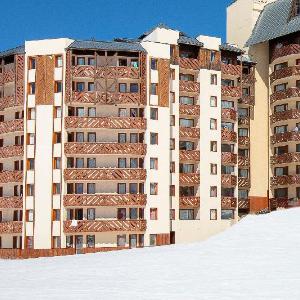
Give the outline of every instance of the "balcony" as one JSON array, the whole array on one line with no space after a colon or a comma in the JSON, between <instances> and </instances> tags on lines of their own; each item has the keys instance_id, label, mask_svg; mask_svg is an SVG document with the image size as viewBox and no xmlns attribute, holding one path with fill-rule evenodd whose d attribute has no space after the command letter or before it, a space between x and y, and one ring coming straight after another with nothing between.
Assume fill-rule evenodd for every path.
<instances>
[{"instance_id":1,"label":"balcony","mask_svg":"<svg viewBox=\"0 0 300 300\"><path fill-rule=\"evenodd\" d=\"M198 150L180 150L179 155L179 160L182 161L196 161L196 162L200 161L200 151Z\"/></svg>"},{"instance_id":2,"label":"balcony","mask_svg":"<svg viewBox=\"0 0 300 300\"><path fill-rule=\"evenodd\" d=\"M293 131L289 131L287 132L275 134L271 137L271 143L274 144L286 142L295 141L300 141L300 132Z\"/></svg>"},{"instance_id":3,"label":"balcony","mask_svg":"<svg viewBox=\"0 0 300 300\"><path fill-rule=\"evenodd\" d=\"M300 184L300 175L285 175L281 176L277 176L271 177L271 186L288 185L296 184Z\"/></svg>"},{"instance_id":4,"label":"balcony","mask_svg":"<svg viewBox=\"0 0 300 300\"><path fill-rule=\"evenodd\" d=\"M179 114L181 115L198 116L200 115L200 106L198 105L188 105L180 104L179 107Z\"/></svg>"},{"instance_id":5,"label":"balcony","mask_svg":"<svg viewBox=\"0 0 300 300\"><path fill-rule=\"evenodd\" d=\"M248 210L250 209L250 200L248 199L238 199L238 207L239 209Z\"/></svg>"},{"instance_id":6,"label":"balcony","mask_svg":"<svg viewBox=\"0 0 300 300\"><path fill-rule=\"evenodd\" d=\"M133 169L110 168L91 168L83 169L85 168L79 169L76 168L72 169L64 169L64 179L68 181L85 181L108 180L112 181L119 180L131 180L142 181L146 180L146 169L137 169L131 168Z\"/></svg>"},{"instance_id":7,"label":"balcony","mask_svg":"<svg viewBox=\"0 0 300 300\"><path fill-rule=\"evenodd\" d=\"M254 70L253 70L248 74L242 74L242 85L254 85L256 81L255 76Z\"/></svg>"},{"instance_id":8,"label":"balcony","mask_svg":"<svg viewBox=\"0 0 300 300\"><path fill-rule=\"evenodd\" d=\"M2 110L13 107L22 106L24 105L24 99L19 97L18 98L14 96L5 96L0 98L0 110Z\"/></svg>"},{"instance_id":9,"label":"balcony","mask_svg":"<svg viewBox=\"0 0 300 300\"><path fill-rule=\"evenodd\" d=\"M15 64L13 63L5 65L4 65L3 69L3 73L0 74L0 85L6 84L7 83L14 82L15 80L16 75L15 74Z\"/></svg>"},{"instance_id":10,"label":"balcony","mask_svg":"<svg viewBox=\"0 0 300 300\"><path fill-rule=\"evenodd\" d=\"M240 116L238 119L238 125L245 126L249 126L250 124L250 117L248 116Z\"/></svg>"},{"instance_id":11,"label":"balcony","mask_svg":"<svg viewBox=\"0 0 300 300\"><path fill-rule=\"evenodd\" d=\"M271 104L277 101L285 99L300 97L300 89L296 87L292 87L285 90L286 91L282 91L274 92L270 97L270 102Z\"/></svg>"},{"instance_id":12,"label":"balcony","mask_svg":"<svg viewBox=\"0 0 300 300\"><path fill-rule=\"evenodd\" d=\"M222 152L221 156L222 158L221 157L222 164L226 165L227 164L236 164L237 162L237 155L233 153L229 152Z\"/></svg>"},{"instance_id":13,"label":"balcony","mask_svg":"<svg viewBox=\"0 0 300 300\"><path fill-rule=\"evenodd\" d=\"M23 205L23 201L22 197L14 196L10 196L12 197L0 197L0 209L22 209Z\"/></svg>"},{"instance_id":14,"label":"balcony","mask_svg":"<svg viewBox=\"0 0 300 300\"><path fill-rule=\"evenodd\" d=\"M181 92L194 93L199 94L200 92L200 83L198 82L190 81L180 80L179 85L179 91Z\"/></svg>"},{"instance_id":15,"label":"balcony","mask_svg":"<svg viewBox=\"0 0 300 300\"><path fill-rule=\"evenodd\" d=\"M113 155L137 155L142 156L146 155L146 145L141 143L91 143L85 142L87 143L65 143L64 148L66 155L82 155L94 154ZM1 150L0 153L1 155Z\"/></svg>"},{"instance_id":16,"label":"balcony","mask_svg":"<svg viewBox=\"0 0 300 300\"><path fill-rule=\"evenodd\" d=\"M180 173L179 176L179 181L181 185L189 184L193 184L198 185L200 184L200 174L198 173Z\"/></svg>"},{"instance_id":17,"label":"balcony","mask_svg":"<svg viewBox=\"0 0 300 300\"><path fill-rule=\"evenodd\" d=\"M192 70L196 70L199 71L200 67L200 61L198 59L192 58L179 58L179 64L180 68L188 69Z\"/></svg>"},{"instance_id":18,"label":"balcony","mask_svg":"<svg viewBox=\"0 0 300 300\"><path fill-rule=\"evenodd\" d=\"M239 78L242 74L242 70L241 65L237 65L221 63L221 69L222 75L237 76L239 76Z\"/></svg>"},{"instance_id":19,"label":"balcony","mask_svg":"<svg viewBox=\"0 0 300 300\"><path fill-rule=\"evenodd\" d=\"M224 109L223 107L221 114L222 120L229 120L236 121L236 118L237 114L235 110L233 109Z\"/></svg>"},{"instance_id":20,"label":"balcony","mask_svg":"<svg viewBox=\"0 0 300 300\"><path fill-rule=\"evenodd\" d=\"M277 122L282 121L296 119L300 118L300 110L298 109L290 109L285 111L274 113L274 114L270 116L271 123L273 124Z\"/></svg>"},{"instance_id":21,"label":"balcony","mask_svg":"<svg viewBox=\"0 0 300 300\"><path fill-rule=\"evenodd\" d=\"M226 174L222 174L221 179L221 183L223 187L235 187L237 184L237 177L234 175Z\"/></svg>"},{"instance_id":22,"label":"balcony","mask_svg":"<svg viewBox=\"0 0 300 300\"><path fill-rule=\"evenodd\" d=\"M145 220L81 220L73 222L78 224L72 227L72 221L64 221L64 233L76 233L81 232L79 233L90 232L131 232L146 231L147 226Z\"/></svg>"},{"instance_id":23,"label":"balcony","mask_svg":"<svg viewBox=\"0 0 300 300\"><path fill-rule=\"evenodd\" d=\"M22 233L22 221L10 221L6 222L0 222L0 234L13 234Z\"/></svg>"},{"instance_id":24,"label":"balcony","mask_svg":"<svg viewBox=\"0 0 300 300\"><path fill-rule=\"evenodd\" d=\"M249 167L250 165L250 158L248 157L242 156L238 156L238 166L241 167Z\"/></svg>"},{"instance_id":25,"label":"balcony","mask_svg":"<svg viewBox=\"0 0 300 300\"><path fill-rule=\"evenodd\" d=\"M0 134L3 134L17 132L23 132L24 130L24 121L21 119L15 119L15 120L0 122Z\"/></svg>"},{"instance_id":26,"label":"balcony","mask_svg":"<svg viewBox=\"0 0 300 300\"><path fill-rule=\"evenodd\" d=\"M0 158L5 158L18 157L22 157L24 154L24 146L16 145L11 145L13 146L0 147Z\"/></svg>"},{"instance_id":27,"label":"balcony","mask_svg":"<svg viewBox=\"0 0 300 300\"><path fill-rule=\"evenodd\" d=\"M296 163L300 162L300 153L298 152L292 152L290 153L286 153L279 155L275 155L271 157L271 160L272 164L279 164L292 163Z\"/></svg>"},{"instance_id":28,"label":"balcony","mask_svg":"<svg viewBox=\"0 0 300 300\"><path fill-rule=\"evenodd\" d=\"M146 119L137 117L75 117L65 117L65 128L68 129L84 128L89 129L127 129L146 130Z\"/></svg>"},{"instance_id":29,"label":"balcony","mask_svg":"<svg viewBox=\"0 0 300 300\"><path fill-rule=\"evenodd\" d=\"M255 105L255 96L253 95L242 95L242 96L238 101L239 104L241 104L253 106Z\"/></svg>"},{"instance_id":30,"label":"balcony","mask_svg":"<svg viewBox=\"0 0 300 300\"><path fill-rule=\"evenodd\" d=\"M192 127L180 127L180 138L184 138L199 139L200 137L200 128Z\"/></svg>"},{"instance_id":31,"label":"balcony","mask_svg":"<svg viewBox=\"0 0 300 300\"><path fill-rule=\"evenodd\" d=\"M147 195L143 194L93 194L89 195L75 194L64 195L64 207L94 207L117 206L121 207L126 206L145 206L147 202Z\"/></svg>"},{"instance_id":32,"label":"balcony","mask_svg":"<svg viewBox=\"0 0 300 300\"><path fill-rule=\"evenodd\" d=\"M250 145L250 138L246 136L239 136L238 141L238 142L239 147L244 147L248 148Z\"/></svg>"},{"instance_id":33,"label":"balcony","mask_svg":"<svg viewBox=\"0 0 300 300\"><path fill-rule=\"evenodd\" d=\"M271 210L275 210L279 208L283 208L287 209L288 208L299 207L300 205L300 200L297 198L293 199L283 198L273 198L269 200L271 201L270 202Z\"/></svg>"},{"instance_id":34,"label":"balcony","mask_svg":"<svg viewBox=\"0 0 300 300\"><path fill-rule=\"evenodd\" d=\"M289 66L291 67L287 67L277 70L275 70L270 76L270 80L272 84L275 80L276 80L288 77L295 76L299 76L300 74L300 66Z\"/></svg>"},{"instance_id":35,"label":"balcony","mask_svg":"<svg viewBox=\"0 0 300 300\"><path fill-rule=\"evenodd\" d=\"M234 197L222 197L221 201L221 205L222 209L236 209L237 207L237 199Z\"/></svg>"},{"instance_id":36,"label":"balcony","mask_svg":"<svg viewBox=\"0 0 300 300\"><path fill-rule=\"evenodd\" d=\"M200 197L194 196L180 196L179 201L179 205L180 209L196 209L200 207Z\"/></svg>"},{"instance_id":37,"label":"balcony","mask_svg":"<svg viewBox=\"0 0 300 300\"><path fill-rule=\"evenodd\" d=\"M236 132L225 129L222 129L221 134L222 143L223 142L236 143L237 139L237 135Z\"/></svg>"},{"instance_id":38,"label":"balcony","mask_svg":"<svg viewBox=\"0 0 300 300\"><path fill-rule=\"evenodd\" d=\"M15 183L19 182L22 183L23 181L23 171L4 171L0 172L0 182L1 184L10 183Z\"/></svg>"},{"instance_id":39,"label":"balcony","mask_svg":"<svg viewBox=\"0 0 300 300\"><path fill-rule=\"evenodd\" d=\"M241 87L222 86L221 89L221 91L222 97L239 98L241 98Z\"/></svg>"},{"instance_id":40,"label":"balcony","mask_svg":"<svg viewBox=\"0 0 300 300\"><path fill-rule=\"evenodd\" d=\"M274 50L271 60L272 62L276 59L278 58L287 56L295 54L300 54L300 45L298 44L289 44L291 45L284 46L280 48Z\"/></svg>"},{"instance_id":41,"label":"balcony","mask_svg":"<svg viewBox=\"0 0 300 300\"><path fill-rule=\"evenodd\" d=\"M243 177L239 177L238 180L238 187L241 188L250 188L251 184L250 183L250 178Z\"/></svg>"}]
</instances>

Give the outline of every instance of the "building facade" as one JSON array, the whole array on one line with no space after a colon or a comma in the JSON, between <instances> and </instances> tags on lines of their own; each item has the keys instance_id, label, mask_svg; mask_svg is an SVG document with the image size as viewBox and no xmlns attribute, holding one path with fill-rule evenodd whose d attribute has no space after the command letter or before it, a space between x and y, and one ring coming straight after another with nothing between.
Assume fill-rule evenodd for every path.
<instances>
[{"instance_id":1,"label":"building facade","mask_svg":"<svg viewBox=\"0 0 300 300\"><path fill-rule=\"evenodd\" d=\"M204 36L192 38L177 30L161 25L134 40L117 39L111 42L83 41L64 39L29 41L23 46L0 53L0 168L0 235L2 248L42 249L73 247L82 251L88 248L115 247L143 247L202 240L227 228L251 210L249 195L251 184L251 146L250 135L255 104L255 64L243 55L243 50L228 44L221 44L221 39Z\"/></svg>"}]
</instances>

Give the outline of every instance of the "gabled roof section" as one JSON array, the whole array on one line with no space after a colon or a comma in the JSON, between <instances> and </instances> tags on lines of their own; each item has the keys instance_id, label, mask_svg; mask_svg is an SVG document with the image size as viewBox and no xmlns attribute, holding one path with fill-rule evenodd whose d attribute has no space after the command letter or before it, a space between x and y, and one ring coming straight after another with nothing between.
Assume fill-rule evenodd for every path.
<instances>
[{"instance_id":1,"label":"gabled roof section","mask_svg":"<svg viewBox=\"0 0 300 300\"><path fill-rule=\"evenodd\" d=\"M20 54L24 54L25 52L25 46L23 45L24 46L20 46L10 49L0 52L0 57L4 57L6 56Z\"/></svg>"},{"instance_id":2,"label":"gabled roof section","mask_svg":"<svg viewBox=\"0 0 300 300\"><path fill-rule=\"evenodd\" d=\"M237 46L226 43L221 45L220 46L220 50L234 52L238 54L243 54L245 51L237 47Z\"/></svg>"},{"instance_id":3,"label":"gabled roof section","mask_svg":"<svg viewBox=\"0 0 300 300\"><path fill-rule=\"evenodd\" d=\"M123 51L142 52L146 52L146 51L141 45L139 42L126 40L120 41L104 41L84 40L76 40L68 46L67 49L83 49L97 50L118 51Z\"/></svg>"},{"instance_id":4,"label":"gabled roof section","mask_svg":"<svg viewBox=\"0 0 300 300\"><path fill-rule=\"evenodd\" d=\"M292 8L293 10L294 0L278 0L265 6L259 17L251 35L245 46L247 47L274 39L283 36L299 31L300 31L300 16L291 16Z\"/></svg>"},{"instance_id":5,"label":"gabled roof section","mask_svg":"<svg viewBox=\"0 0 300 300\"><path fill-rule=\"evenodd\" d=\"M159 24L148 31L145 32L137 39L141 40L153 32L155 29L159 28L169 30L176 30L171 28L170 27L163 23L159 23Z\"/></svg>"}]
</instances>

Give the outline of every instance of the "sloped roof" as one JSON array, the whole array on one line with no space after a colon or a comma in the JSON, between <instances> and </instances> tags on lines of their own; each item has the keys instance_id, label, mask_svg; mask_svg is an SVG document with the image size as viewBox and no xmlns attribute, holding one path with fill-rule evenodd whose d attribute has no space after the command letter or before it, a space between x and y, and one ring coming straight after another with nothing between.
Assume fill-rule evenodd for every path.
<instances>
[{"instance_id":1,"label":"sloped roof","mask_svg":"<svg viewBox=\"0 0 300 300\"><path fill-rule=\"evenodd\" d=\"M220 50L235 52L240 54L244 53L244 50L241 49L233 45L229 44L225 43L227 44L223 44L219 46Z\"/></svg>"},{"instance_id":2,"label":"sloped roof","mask_svg":"<svg viewBox=\"0 0 300 300\"><path fill-rule=\"evenodd\" d=\"M10 49L0 52L0 57L4 57L6 56L18 54L21 54L25 53L25 46L23 45L24 46L20 46Z\"/></svg>"},{"instance_id":3,"label":"sloped roof","mask_svg":"<svg viewBox=\"0 0 300 300\"><path fill-rule=\"evenodd\" d=\"M261 13L253 30L252 34L247 42L245 46L248 47L256 44L261 43L286 35L296 32L300 30L300 16L297 16L289 20L293 0L278 0L265 6L264 10Z\"/></svg>"}]
</instances>

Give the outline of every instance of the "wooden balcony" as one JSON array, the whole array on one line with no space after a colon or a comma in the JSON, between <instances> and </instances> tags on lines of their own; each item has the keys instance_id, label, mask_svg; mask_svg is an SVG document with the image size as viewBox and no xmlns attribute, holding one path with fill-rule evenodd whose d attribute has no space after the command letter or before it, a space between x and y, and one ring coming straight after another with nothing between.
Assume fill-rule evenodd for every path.
<instances>
[{"instance_id":1,"label":"wooden balcony","mask_svg":"<svg viewBox=\"0 0 300 300\"><path fill-rule=\"evenodd\" d=\"M275 92L270 96L270 100L271 104L277 101L285 99L300 97L300 89L296 87L291 87L293 88L289 88L284 91L281 91Z\"/></svg>"},{"instance_id":2,"label":"wooden balcony","mask_svg":"<svg viewBox=\"0 0 300 300\"><path fill-rule=\"evenodd\" d=\"M242 74L242 70L241 65L237 65L221 63L221 67L222 77L224 76L222 75L236 76L240 77Z\"/></svg>"},{"instance_id":3,"label":"wooden balcony","mask_svg":"<svg viewBox=\"0 0 300 300\"><path fill-rule=\"evenodd\" d=\"M23 119L15 119L15 120L0 122L0 134L3 134L16 132L20 132L24 131L24 123Z\"/></svg>"},{"instance_id":4,"label":"wooden balcony","mask_svg":"<svg viewBox=\"0 0 300 300\"><path fill-rule=\"evenodd\" d=\"M221 91L222 97L237 98L241 98L241 87L222 86L221 89Z\"/></svg>"},{"instance_id":5,"label":"wooden balcony","mask_svg":"<svg viewBox=\"0 0 300 300\"><path fill-rule=\"evenodd\" d=\"M222 110L221 114L222 120L227 120L236 121L236 118L237 114L235 110L233 109L226 109L222 108Z\"/></svg>"},{"instance_id":6,"label":"wooden balcony","mask_svg":"<svg viewBox=\"0 0 300 300\"><path fill-rule=\"evenodd\" d=\"M99 154L108 155L137 155L142 156L146 155L146 148L147 150L146 144L138 143L91 143L86 142L82 143L65 143L64 148L66 155L78 155L76 154L84 155L88 155L92 154L95 155ZM1 150L0 153L1 155Z\"/></svg>"},{"instance_id":7,"label":"wooden balcony","mask_svg":"<svg viewBox=\"0 0 300 300\"><path fill-rule=\"evenodd\" d=\"M64 196L64 206L67 207L100 207L111 206L115 207L116 206L120 207L127 206L145 206L147 203L147 195L143 194L93 194L89 195L75 194L69 194Z\"/></svg>"},{"instance_id":8,"label":"wooden balcony","mask_svg":"<svg viewBox=\"0 0 300 300\"><path fill-rule=\"evenodd\" d=\"M0 172L0 182L1 184L10 183L15 183L19 182L22 183L23 181L23 171L4 171Z\"/></svg>"},{"instance_id":9,"label":"wooden balcony","mask_svg":"<svg viewBox=\"0 0 300 300\"><path fill-rule=\"evenodd\" d=\"M182 209L196 209L200 207L200 197L194 196L180 196L179 201L179 208Z\"/></svg>"},{"instance_id":10,"label":"wooden balcony","mask_svg":"<svg viewBox=\"0 0 300 300\"><path fill-rule=\"evenodd\" d=\"M238 156L238 166L241 167L249 167L250 165L250 158L248 157L242 156Z\"/></svg>"},{"instance_id":11,"label":"wooden balcony","mask_svg":"<svg viewBox=\"0 0 300 300\"><path fill-rule=\"evenodd\" d=\"M274 134L271 138L271 143L274 144L286 142L295 141L300 141L300 132L292 131L287 131L289 132Z\"/></svg>"},{"instance_id":12,"label":"wooden balcony","mask_svg":"<svg viewBox=\"0 0 300 300\"><path fill-rule=\"evenodd\" d=\"M68 129L84 128L89 129L127 129L146 130L146 119L137 117L75 117L65 117L65 128Z\"/></svg>"},{"instance_id":13,"label":"wooden balcony","mask_svg":"<svg viewBox=\"0 0 300 300\"><path fill-rule=\"evenodd\" d=\"M250 209L250 200L248 199L238 199L238 207L239 209L248 210Z\"/></svg>"},{"instance_id":14,"label":"wooden balcony","mask_svg":"<svg viewBox=\"0 0 300 300\"><path fill-rule=\"evenodd\" d=\"M246 136L240 136L238 139L238 143L239 147L244 147L248 148L250 145L250 138Z\"/></svg>"},{"instance_id":15,"label":"wooden balcony","mask_svg":"<svg viewBox=\"0 0 300 300\"><path fill-rule=\"evenodd\" d=\"M236 164L237 162L237 155L233 153L229 152L222 152L221 157L222 157L221 160L223 165L232 164Z\"/></svg>"},{"instance_id":16,"label":"wooden balcony","mask_svg":"<svg viewBox=\"0 0 300 300\"><path fill-rule=\"evenodd\" d=\"M300 175L285 175L281 176L277 176L271 177L271 186L278 186L285 185L300 184Z\"/></svg>"},{"instance_id":17,"label":"wooden balcony","mask_svg":"<svg viewBox=\"0 0 300 300\"><path fill-rule=\"evenodd\" d=\"M271 210L275 210L279 208L280 209L285 208L285 209L289 208L298 207L300 206L300 199L296 198L295 199L281 198L271 198L270 201Z\"/></svg>"},{"instance_id":18,"label":"wooden balcony","mask_svg":"<svg viewBox=\"0 0 300 300\"><path fill-rule=\"evenodd\" d=\"M221 205L222 209L236 209L237 207L237 199L234 197L222 197L221 201Z\"/></svg>"},{"instance_id":19,"label":"wooden balcony","mask_svg":"<svg viewBox=\"0 0 300 300\"><path fill-rule=\"evenodd\" d=\"M255 76L254 70L253 70L248 74L242 74L242 85L254 85L256 81Z\"/></svg>"},{"instance_id":20,"label":"wooden balcony","mask_svg":"<svg viewBox=\"0 0 300 300\"><path fill-rule=\"evenodd\" d=\"M236 143L237 139L237 135L236 132L225 129L222 129L221 134L222 142Z\"/></svg>"},{"instance_id":21,"label":"wooden balcony","mask_svg":"<svg viewBox=\"0 0 300 300\"><path fill-rule=\"evenodd\" d=\"M69 233L100 232L138 232L142 231L142 232L146 231L147 226L145 220L80 220L73 223L77 223L77 226L72 226L72 222L73 221L64 221L64 233Z\"/></svg>"},{"instance_id":22,"label":"wooden balcony","mask_svg":"<svg viewBox=\"0 0 300 300\"><path fill-rule=\"evenodd\" d=\"M0 158L4 158L19 157L23 157L24 153L24 146L18 145L11 145L13 146L0 147Z\"/></svg>"},{"instance_id":23,"label":"wooden balcony","mask_svg":"<svg viewBox=\"0 0 300 300\"><path fill-rule=\"evenodd\" d=\"M200 128L192 127L180 127L180 138L186 138L195 139L199 139L200 137Z\"/></svg>"},{"instance_id":24,"label":"wooden balcony","mask_svg":"<svg viewBox=\"0 0 300 300\"><path fill-rule=\"evenodd\" d=\"M179 85L179 90L180 92L193 93L199 94L200 92L200 83L198 82L190 81L180 80Z\"/></svg>"},{"instance_id":25,"label":"wooden balcony","mask_svg":"<svg viewBox=\"0 0 300 300\"><path fill-rule=\"evenodd\" d=\"M64 179L67 181L91 181L106 180L114 181L131 180L142 181L146 180L146 169L137 169L131 168L133 169L110 168L93 168L82 169L74 168L75 169L70 168L64 170Z\"/></svg>"},{"instance_id":26,"label":"wooden balcony","mask_svg":"<svg viewBox=\"0 0 300 300\"><path fill-rule=\"evenodd\" d=\"M182 115L195 116L199 116L200 114L200 106L198 105L188 105L180 104L179 107L179 114Z\"/></svg>"},{"instance_id":27,"label":"wooden balcony","mask_svg":"<svg viewBox=\"0 0 300 300\"><path fill-rule=\"evenodd\" d=\"M196 185L200 184L200 174L198 173L180 173L179 176L179 181L181 185L191 184L195 184Z\"/></svg>"},{"instance_id":28,"label":"wooden balcony","mask_svg":"<svg viewBox=\"0 0 300 300\"><path fill-rule=\"evenodd\" d=\"M23 205L23 201L22 197L14 196L10 196L12 197L0 197L0 209L22 209Z\"/></svg>"},{"instance_id":29,"label":"wooden balcony","mask_svg":"<svg viewBox=\"0 0 300 300\"><path fill-rule=\"evenodd\" d=\"M5 65L4 64L3 71L0 75L0 85L6 84L8 83L15 82L16 77L15 68L15 64L13 63L9 64Z\"/></svg>"},{"instance_id":30,"label":"wooden balcony","mask_svg":"<svg viewBox=\"0 0 300 300\"><path fill-rule=\"evenodd\" d=\"M245 126L249 126L250 124L250 117L248 116L241 116L243 117L239 117L238 120L238 125Z\"/></svg>"},{"instance_id":31,"label":"wooden balcony","mask_svg":"<svg viewBox=\"0 0 300 300\"><path fill-rule=\"evenodd\" d=\"M196 70L199 71L200 67L200 61L198 59L192 58L179 58L179 64L180 68L188 69L192 70Z\"/></svg>"},{"instance_id":32,"label":"wooden balcony","mask_svg":"<svg viewBox=\"0 0 300 300\"><path fill-rule=\"evenodd\" d=\"M300 54L300 45L298 44L290 44L274 50L271 60L271 62L278 58L287 56L296 54Z\"/></svg>"},{"instance_id":33,"label":"wooden balcony","mask_svg":"<svg viewBox=\"0 0 300 300\"><path fill-rule=\"evenodd\" d=\"M298 152L289 152L291 153L287 153L279 155L275 155L271 157L271 163L274 164L283 164L292 163L296 163L300 162L300 153Z\"/></svg>"},{"instance_id":34,"label":"wooden balcony","mask_svg":"<svg viewBox=\"0 0 300 300\"><path fill-rule=\"evenodd\" d=\"M241 104L253 106L255 105L255 96L253 95L242 95L242 97L238 99L238 103Z\"/></svg>"},{"instance_id":35,"label":"wooden balcony","mask_svg":"<svg viewBox=\"0 0 300 300\"><path fill-rule=\"evenodd\" d=\"M291 67L287 67L277 70L275 70L270 76L270 80L272 84L275 80L276 80L293 76L299 76L300 74L300 66L289 66Z\"/></svg>"},{"instance_id":36,"label":"wooden balcony","mask_svg":"<svg viewBox=\"0 0 300 300\"><path fill-rule=\"evenodd\" d=\"M24 104L24 99L19 97L20 98L18 98L14 96L7 96L3 97L0 97L0 109L1 111L8 108L18 107L18 106L22 107Z\"/></svg>"},{"instance_id":37,"label":"wooden balcony","mask_svg":"<svg viewBox=\"0 0 300 300\"><path fill-rule=\"evenodd\" d=\"M251 184L250 183L250 178L243 177L239 177L238 180L238 187L241 188L250 188Z\"/></svg>"},{"instance_id":38,"label":"wooden balcony","mask_svg":"<svg viewBox=\"0 0 300 300\"><path fill-rule=\"evenodd\" d=\"M285 111L274 113L274 114L270 116L270 120L272 124L273 124L280 121L291 120L300 118L300 110L298 109L290 109Z\"/></svg>"},{"instance_id":39,"label":"wooden balcony","mask_svg":"<svg viewBox=\"0 0 300 300\"><path fill-rule=\"evenodd\" d=\"M182 161L196 161L196 162L200 161L200 151L198 150L180 150L179 155L179 160Z\"/></svg>"},{"instance_id":40,"label":"wooden balcony","mask_svg":"<svg viewBox=\"0 0 300 300\"><path fill-rule=\"evenodd\" d=\"M94 79L95 77L96 66L92 66L88 65L84 66L78 65L80 66L72 66L71 71L72 77L86 78L90 78Z\"/></svg>"},{"instance_id":41,"label":"wooden balcony","mask_svg":"<svg viewBox=\"0 0 300 300\"><path fill-rule=\"evenodd\" d=\"M15 234L22 233L22 221L10 221L6 222L0 222L0 234Z\"/></svg>"},{"instance_id":42,"label":"wooden balcony","mask_svg":"<svg viewBox=\"0 0 300 300\"><path fill-rule=\"evenodd\" d=\"M235 187L237 184L237 177L235 175L223 174L222 173L221 179L221 183L223 187Z\"/></svg>"}]
</instances>

